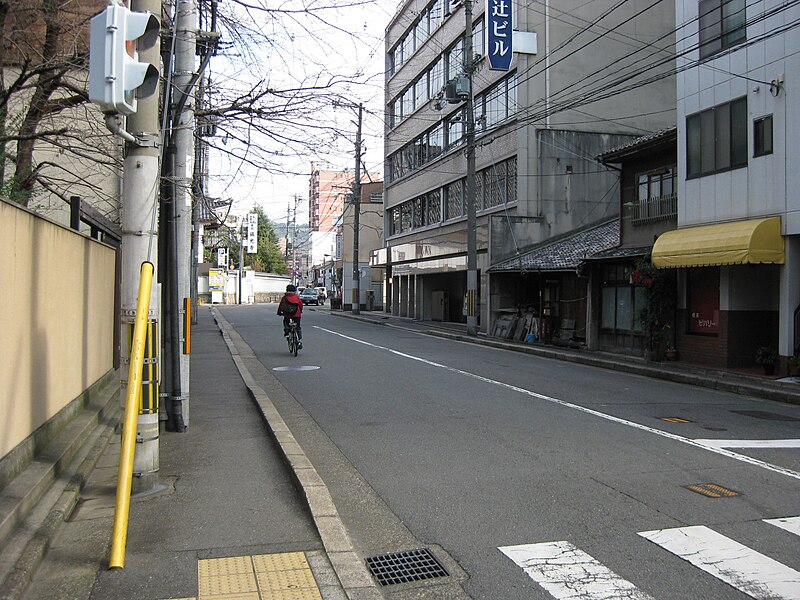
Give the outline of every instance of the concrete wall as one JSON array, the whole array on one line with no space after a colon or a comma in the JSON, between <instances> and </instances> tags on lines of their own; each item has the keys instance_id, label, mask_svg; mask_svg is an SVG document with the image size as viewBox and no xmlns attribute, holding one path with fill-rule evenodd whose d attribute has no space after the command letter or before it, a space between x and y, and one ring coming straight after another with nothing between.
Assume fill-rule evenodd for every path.
<instances>
[{"instance_id":1,"label":"concrete wall","mask_svg":"<svg viewBox=\"0 0 800 600\"><path fill-rule=\"evenodd\" d=\"M103 244L55 224L17 206L0 200L0 252L5 262L3 282L3 332L0 338L0 451L1 458L113 368L115 251Z\"/></svg>"}]
</instances>

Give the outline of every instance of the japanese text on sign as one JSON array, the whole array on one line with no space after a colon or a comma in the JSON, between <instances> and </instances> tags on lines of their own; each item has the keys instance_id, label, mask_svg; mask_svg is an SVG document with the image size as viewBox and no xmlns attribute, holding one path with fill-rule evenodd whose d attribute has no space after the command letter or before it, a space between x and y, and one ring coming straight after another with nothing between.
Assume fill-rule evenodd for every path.
<instances>
[{"instance_id":1,"label":"japanese text on sign","mask_svg":"<svg viewBox=\"0 0 800 600\"><path fill-rule=\"evenodd\" d=\"M487 26L487 45L486 52L489 62L490 69L507 71L510 67L513 51L512 45L513 29L512 4L511 0L487 0L486 10Z\"/></svg>"}]
</instances>

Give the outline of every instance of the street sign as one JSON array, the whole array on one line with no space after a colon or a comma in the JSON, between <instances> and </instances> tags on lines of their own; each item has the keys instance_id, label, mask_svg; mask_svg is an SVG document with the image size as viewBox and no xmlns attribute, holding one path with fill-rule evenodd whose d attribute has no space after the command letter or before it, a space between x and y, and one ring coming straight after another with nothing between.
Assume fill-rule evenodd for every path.
<instances>
[{"instance_id":1,"label":"street sign","mask_svg":"<svg viewBox=\"0 0 800 600\"><path fill-rule=\"evenodd\" d=\"M512 0L486 0L487 33L486 38L486 52L491 70L509 71L513 53L513 17Z\"/></svg>"},{"instance_id":2,"label":"street sign","mask_svg":"<svg viewBox=\"0 0 800 600\"><path fill-rule=\"evenodd\" d=\"M228 248L221 247L217 249L217 266L224 268L226 268L228 263Z\"/></svg>"},{"instance_id":3,"label":"street sign","mask_svg":"<svg viewBox=\"0 0 800 600\"><path fill-rule=\"evenodd\" d=\"M246 252L249 254L253 254L257 253L257 243L258 213L249 213L247 216L247 229Z\"/></svg>"}]
</instances>

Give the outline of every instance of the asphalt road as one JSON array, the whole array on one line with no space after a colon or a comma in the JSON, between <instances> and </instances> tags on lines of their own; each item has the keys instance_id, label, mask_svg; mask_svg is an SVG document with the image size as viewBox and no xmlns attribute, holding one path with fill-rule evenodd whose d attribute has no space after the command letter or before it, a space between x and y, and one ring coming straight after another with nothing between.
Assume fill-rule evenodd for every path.
<instances>
[{"instance_id":1,"label":"asphalt road","mask_svg":"<svg viewBox=\"0 0 800 600\"><path fill-rule=\"evenodd\" d=\"M800 515L800 408L792 406L422 335L331 315L328 307L307 307L303 316L304 348L296 359L288 355L274 305L220 309L275 377L271 391L300 429L298 437L328 486L359 551L365 556L424 546L441 555L465 591L473 598L639 598L729 600L744 598L800 598L800 537L797 520L767 522Z\"/></svg>"}]
</instances>

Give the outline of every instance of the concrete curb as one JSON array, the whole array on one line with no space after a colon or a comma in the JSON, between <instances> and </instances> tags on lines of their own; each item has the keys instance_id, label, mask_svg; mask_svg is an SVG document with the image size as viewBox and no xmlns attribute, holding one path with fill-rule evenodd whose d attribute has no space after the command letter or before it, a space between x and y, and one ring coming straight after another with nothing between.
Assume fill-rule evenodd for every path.
<instances>
[{"instance_id":1,"label":"concrete curb","mask_svg":"<svg viewBox=\"0 0 800 600\"><path fill-rule=\"evenodd\" d=\"M731 393L750 396L792 404L800 405L800 384L762 383L748 380L743 377L712 370L702 370L698 369L680 370L675 368L651 366L647 363L643 363L613 360L585 352L566 352L553 348L532 346L502 341L480 336L476 338L461 334L442 331L407 328L383 320L344 313L331 312L332 315L345 317L382 326L389 326L401 328L423 334L501 349L638 375L658 379Z\"/></svg>"},{"instance_id":2,"label":"concrete curb","mask_svg":"<svg viewBox=\"0 0 800 600\"><path fill-rule=\"evenodd\" d=\"M347 598L370 599L384 598L364 563L355 551L327 486L316 470L269 397L252 376L245 364L236 342L237 338L244 346L245 343L218 310L211 308L212 314L243 380L292 472L299 488L303 494L329 559Z\"/></svg>"}]
</instances>

